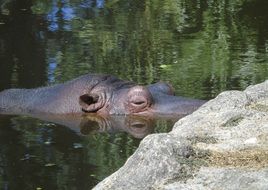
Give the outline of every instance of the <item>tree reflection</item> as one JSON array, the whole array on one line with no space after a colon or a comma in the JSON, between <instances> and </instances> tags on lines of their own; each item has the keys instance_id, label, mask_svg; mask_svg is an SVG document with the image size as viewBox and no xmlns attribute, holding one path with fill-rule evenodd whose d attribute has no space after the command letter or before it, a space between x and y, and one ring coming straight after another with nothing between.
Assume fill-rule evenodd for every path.
<instances>
[{"instance_id":1,"label":"tree reflection","mask_svg":"<svg viewBox=\"0 0 268 190\"><path fill-rule=\"evenodd\" d=\"M45 54L44 47L42 43L42 40L38 34L42 33L42 31L35 31L32 26L34 25L35 21L39 19L39 17L33 19L31 11L32 2L28 0L22 0L17 2L12 0L9 5L9 12L8 19L4 19L4 24L0 26L0 43L2 48L0 48L0 90L6 88L10 88L11 86L30 87L34 87L39 86L44 84L46 80L46 71ZM3 15L0 15L0 18L7 18Z\"/></svg>"},{"instance_id":2,"label":"tree reflection","mask_svg":"<svg viewBox=\"0 0 268 190\"><path fill-rule=\"evenodd\" d=\"M141 117L128 117L120 118L120 116L116 117L103 118L93 114L85 115L35 115L35 117L45 120L46 122L23 116L11 116L13 117L1 116L0 119L1 128L0 135L1 139L0 152L0 173L2 173L0 180L0 185L6 183L6 186L11 189L18 189L22 187L26 189L40 187L46 189L64 189L69 188L86 189L93 186L99 181L120 167L130 155L134 152L137 147L139 142L136 138L143 138L150 133L161 123L161 127L165 127L170 128L175 121L170 118L166 120L163 118L159 120L155 120ZM134 138L123 133L128 133L134 136ZM63 128L61 125L68 126Z\"/></svg>"},{"instance_id":3,"label":"tree reflection","mask_svg":"<svg viewBox=\"0 0 268 190\"><path fill-rule=\"evenodd\" d=\"M50 83L57 83L69 80L86 73L107 73L142 84L147 84L159 81L171 81L178 95L206 99L213 98L222 91L233 89L243 89L268 78L268 23L267 0L201 0L167 0L131 0L55 0L51 1L39 0L5 0L0 2L1 6L0 21L0 90L14 86L23 87L35 87ZM70 120L48 118L46 119L67 126L63 127L38 120L23 117L1 118L0 143L0 188L21 189L35 189L40 186L46 189L88 189L122 165L135 150L139 141L125 133L134 134L136 138L141 138L152 131L163 132L170 130L172 122L159 121L149 122L142 120L130 125L135 119L79 118L76 123L70 124ZM56 163L56 167L43 167L50 163ZM104 123L115 123L110 126ZM74 148L76 142L79 148Z\"/></svg>"},{"instance_id":4,"label":"tree reflection","mask_svg":"<svg viewBox=\"0 0 268 190\"><path fill-rule=\"evenodd\" d=\"M69 7L73 10L65 12L61 11L60 15L54 14L55 20L61 19L72 28L72 35L63 35L60 43L60 47L50 48L48 52L49 57L56 60L52 78L56 82L61 82L85 73L92 72L111 73L125 79L132 80L142 83L150 83L160 80L171 80L180 95L210 99L225 89L242 89L249 85L263 81L267 73L266 64L260 64L267 61L266 50L267 32L266 25L260 24L263 32L253 36L255 29L253 25L245 23L257 23L246 16L252 11L247 7L254 7L242 0L230 1L180 1L174 0L168 1L149 0L145 1L84 1L77 3L75 1L61 2L61 7ZM254 11L260 22L266 19L265 13ZM265 6L265 1L258 1L259 7ZM49 41L48 46L52 47L55 42ZM60 8L55 2L52 6L56 6L59 12ZM65 31L63 26L57 31ZM61 43L63 41L72 43ZM60 52L54 50L59 48Z\"/></svg>"}]
</instances>

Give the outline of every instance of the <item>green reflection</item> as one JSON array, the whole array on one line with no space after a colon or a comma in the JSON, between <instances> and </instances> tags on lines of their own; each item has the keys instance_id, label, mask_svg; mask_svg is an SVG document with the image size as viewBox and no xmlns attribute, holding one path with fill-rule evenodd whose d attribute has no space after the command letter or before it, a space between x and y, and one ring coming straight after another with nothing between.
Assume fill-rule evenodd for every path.
<instances>
[{"instance_id":1,"label":"green reflection","mask_svg":"<svg viewBox=\"0 0 268 190\"><path fill-rule=\"evenodd\" d=\"M1 129L0 136L0 181L3 188L6 184L11 189L20 189L21 186L25 189L35 189L39 187L46 189L88 189L107 176L121 167L125 161L136 149L140 141L123 132L113 131L108 132L94 129L88 135L78 135L75 127L80 126L63 126L23 116L9 117L0 117L0 125ZM174 122L167 122L163 120L156 123L156 131L163 132L170 130Z\"/></svg>"},{"instance_id":2,"label":"green reflection","mask_svg":"<svg viewBox=\"0 0 268 190\"><path fill-rule=\"evenodd\" d=\"M178 95L207 99L213 98L222 91L233 89L244 89L249 85L258 83L267 79L268 73L268 0L194 0L190 1L182 0L120 0L104 1L88 0L52 1L38 0L34 1L26 0L6 0L0 2L0 89L15 87L34 87L42 85L62 82L76 77L86 73L107 73L143 84L147 84L161 80L170 82L174 87ZM68 128L43 122L25 117L1 118L0 139L0 189L6 187L10 189L35 189L39 187L45 189L90 189L100 180L107 176L120 167L135 150L139 143L138 140L123 133L91 133L87 136L78 135ZM170 130L170 124L158 122L154 132L166 132Z\"/></svg>"},{"instance_id":3,"label":"green reflection","mask_svg":"<svg viewBox=\"0 0 268 190\"><path fill-rule=\"evenodd\" d=\"M57 67L55 72L56 82L61 82L75 77L85 73L110 73L125 79L133 80L143 84L161 80L170 81L175 87L177 93L181 95L208 99L214 97L223 90L232 89L242 89L250 84L254 84L266 79L267 73L267 41L267 27L261 37L264 45L260 46L258 31L246 22L252 22L246 14L241 11L244 7L244 1L193 1L189 2L176 0L164 1L150 0L145 1L114 1L108 4L103 9L97 10L91 9L87 10L90 16L86 19L81 20L77 18L70 22L73 28L72 35L65 34L61 38L48 41L48 57L54 57L57 63ZM263 17L268 17L265 12Z\"/></svg>"}]
</instances>

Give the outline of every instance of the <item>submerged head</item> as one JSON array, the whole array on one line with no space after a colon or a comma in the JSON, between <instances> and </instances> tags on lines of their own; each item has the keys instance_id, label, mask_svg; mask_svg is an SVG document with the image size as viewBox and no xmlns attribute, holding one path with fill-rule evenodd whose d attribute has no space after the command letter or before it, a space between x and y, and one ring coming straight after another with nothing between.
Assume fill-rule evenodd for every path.
<instances>
[{"instance_id":1,"label":"submerged head","mask_svg":"<svg viewBox=\"0 0 268 190\"><path fill-rule=\"evenodd\" d=\"M79 102L84 112L97 113L101 114L132 115L178 115L189 114L195 110L205 102L203 101L190 99L174 96L174 92L173 88L169 84L161 82L146 86L136 85L128 83L124 84L121 80L119 82L115 80L108 85L105 83L101 85L97 86L88 93L80 96Z\"/></svg>"}]
</instances>

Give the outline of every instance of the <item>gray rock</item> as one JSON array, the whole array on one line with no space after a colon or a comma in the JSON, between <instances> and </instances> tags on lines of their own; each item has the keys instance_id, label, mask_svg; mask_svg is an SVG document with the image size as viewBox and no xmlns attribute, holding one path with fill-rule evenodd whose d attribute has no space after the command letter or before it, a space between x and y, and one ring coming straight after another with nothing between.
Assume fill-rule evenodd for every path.
<instances>
[{"instance_id":1,"label":"gray rock","mask_svg":"<svg viewBox=\"0 0 268 190\"><path fill-rule=\"evenodd\" d=\"M185 164L180 162L179 160L184 160L194 154L190 146L189 141L177 138L176 136L168 134L156 134L147 136L141 143L140 146L134 154L126 161L125 165L116 172L96 186L95 189L145 189L153 185L156 181L160 182L166 179L172 179L180 175L185 172Z\"/></svg>"},{"instance_id":2,"label":"gray rock","mask_svg":"<svg viewBox=\"0 0 268 190\"><path fill-rule=\"evenodd\" d=\"M185 183L176 182L164 185L159 187L158 189L171 190L183 189L186 190L209 190L213 189L218 190L237 190L241 189L250 190L268 190L268 169L262 169L258 171L232 168L220 168L206 167L200 169L194 178L189 180Z\"/></svg>"},{"instance_id":3,"label":"gray rock","mask_svg":"<svg viewBox=\"0 0 268 190\"><path fill-rule=\"evenodd\" d=\"M178 121L171 132L167 134L156 134L146 137L141 143L137 150L118 171L105 179L96 186L95 189L164 189L168 190L173 189L248 189L268 189L268 81L260 84L248 87L245 91L231 91L223 92L214 99L209 101L194 113Z\"/></svg>"}]
</instances>

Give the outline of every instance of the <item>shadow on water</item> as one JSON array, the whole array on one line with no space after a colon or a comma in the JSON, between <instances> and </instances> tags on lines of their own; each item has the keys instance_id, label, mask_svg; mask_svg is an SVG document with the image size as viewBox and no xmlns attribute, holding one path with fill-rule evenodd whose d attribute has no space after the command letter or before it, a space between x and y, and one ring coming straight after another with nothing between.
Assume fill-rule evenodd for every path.
<instances>
[{"instance_id":1,"label":"shadow on water","mask_svg":"<svg viewBox=\"0 0 268 190\"><path fill-rule=\"evenodd\" d=\"M267 0L202 1L198 0L189 1L135 0L106 1L102 0L1 0L0 5L0 90L13 87L29 88L63 82L86 73L106 73L141 84L148 84L160 81L169 81L174 87L177 95L201 99L211 99L222 91L234 89L240 90L268 79L268 22ZM165 118L155 119L136 117L115 117L103 118L92 115L84 116L73 115L63 116L39 115L34 118L23 116L0 116L0 189L88 189L123 165L127 158L136 150L141 138L151 133L170 131L174 121Z\"/></svg>"}]
</instances>

